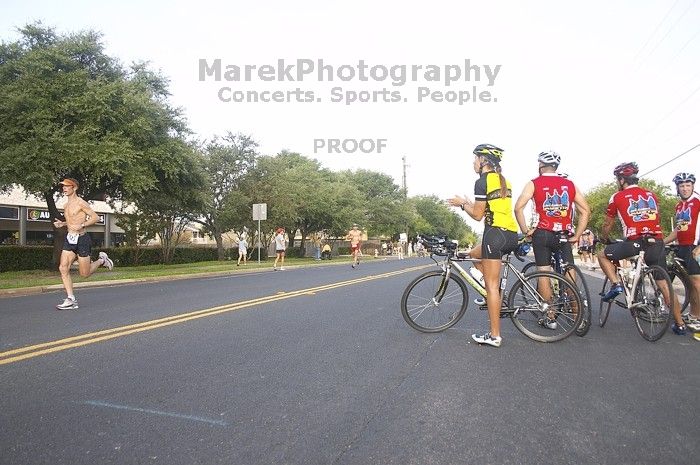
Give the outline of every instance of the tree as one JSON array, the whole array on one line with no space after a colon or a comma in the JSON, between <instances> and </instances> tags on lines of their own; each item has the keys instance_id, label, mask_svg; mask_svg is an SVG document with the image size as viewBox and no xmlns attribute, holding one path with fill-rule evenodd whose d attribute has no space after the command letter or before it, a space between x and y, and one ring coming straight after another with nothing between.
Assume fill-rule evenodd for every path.
<instances>
[{"instance_id":1,"label":"tree","mask_svg":"<svg viewBox=\"0 0 700 465\"><path fill-rule=\"evenodd\" d=\"M385 235L392 236L401 231L405 230L409 215L406 210L408 206L402 189L396 184L391 176L382 173L366 170L346 171L341 174L349 183L356 187L362 197L361 204L356 207L362 215L362 219L357 219L353 222L364 222L363 226L371 235Z\"/></svg>"},{"instance_id":2,"label":"tree","mask_svg":"<svg viewBox=\"0 0 700 465\"><path fill-rule=\"evenodd\" d=\"M468 226L460 216L444 204L440 199L435 196L417 196L411 198L417 217L413 225L413 231L418 234L445 234L451 239L456 239L463 243L474 243L476 239L476 235L472 229Z\"/></svg>"},{"instance_id":3,"label":"tree","mask_svg":"<svg viewBox=\"0 0 700 465\"><path fill-rule=\"evenodd\" d=\"M273 157L269 156L260 158L247 186L255 203L268 203L268 232L277 227L284 227L291 239L300 231L302 239L299 250L303 255L305 240L308 234L327 228L334 214L332 199L336 197L332 185L335 175L328 170L322 169L319 162L293 152L283 151Z\"/></svg>"},{"instance_id":4,"label":"tree","mask_svg":"<svg viewBox=\"0 0 700 465\"><path fill-rule=\"evenodd\" d=\"M206 179L197 156L188 145L184 144L178 148L183 152L173 157L182 165L175 173L164 173L156 189L152 189L148 194L140 197L135 203L138 213L140 226L145 229L144 234L148 236L158 235L160 239L163 263L167 264L172 261L175 247L179 244L182 234L189 223L194 212L202 211L206 202L205 195Z\"/></svg>"},{"instance_id":5,"label":"tree","mask_svg":"<svg viewBox=\"0 0 700 465\"><path fill-rule=\"evenodd\" d=\"M16 42L0 44L0 130L0 189L8 189L13 185L20 185L29 193L44 197L53 217L61 218L55 204L56 184L65 177L77 178L81 186L80 195L89 200L135 200L156 187L161 177L159 173L174 174L180 165L173 156L181 152L172 147L181 143L187 129L178 112L167 104L167 80L149 71L144 64L137 64L126 70L114 59L105 54L99 33L93 31L61 35L37 22L20 29L21 38ZM65 231L57 231L54 244L59 254Z\"/></svg>"},{"instance_id":6,"label":"tree","mask_svg":"<svg viewBox=\"0 0 700 465\"><path fill-rule=\"evenodd\" d=\"M250 223L249 219L252 213L250 198L242 192L242 183L250 171L254 168L258 144L249 136L229 132L226 136L208 143L202 151L203 167L206 177L206 203L201 215L194 215L190 219L203 225L216 241L219 260L224 260L223 233L232 229L237 225L241 228Z\"/></svg>"}]
</instances>

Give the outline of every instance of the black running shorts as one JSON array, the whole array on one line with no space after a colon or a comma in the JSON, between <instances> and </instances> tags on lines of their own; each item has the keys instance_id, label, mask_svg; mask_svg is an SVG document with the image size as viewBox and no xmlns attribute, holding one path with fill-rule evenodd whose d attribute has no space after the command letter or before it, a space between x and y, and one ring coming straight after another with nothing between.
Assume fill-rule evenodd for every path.
<instances>
[{"instance_id":1,"label":"black running shorts","mask_svg":"<svg viewBox=\"0 0 700 465\"><path fill-rule=\"evenodd\" d=\"M91 254L91 249L92 243L90 235L85 233L80 235L78 239L77 244L69 244L67 236L64 241L63 250L72 252L76 253L80 257L89 257Z\"/></svg>"}]
</instances>

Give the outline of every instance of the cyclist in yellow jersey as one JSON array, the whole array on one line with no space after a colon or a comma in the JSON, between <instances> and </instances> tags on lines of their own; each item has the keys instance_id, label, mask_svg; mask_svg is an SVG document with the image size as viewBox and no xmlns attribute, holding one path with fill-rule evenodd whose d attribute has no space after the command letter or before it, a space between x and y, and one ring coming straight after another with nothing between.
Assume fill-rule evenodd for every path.
<instances>
[{"instance_id":1,"label":"cyclist in yellow jersey","mask_svg":"<svg viewBox=\"0 0 700 465\"><path fill-rule=\"evenodd\" d=\"M481 263L476 265L483 273L487 295L486 300L490 323L490 331L482 335L473 334L472 338L478 343L499 347L502 341L500 334L500 322L501 298L500 291L501 257L517 249L517 232L518 226L513 214L511 185L501 174L501 163L503 150L490 144L480 144L474 150L473 170L480 176L475 185L474 201L458 196L448 200L450 205L459 207L477 221L484 220L484 229L482 241L473 248L470 254L472 258L482 258Z\"/></svg>"}]
</instances>

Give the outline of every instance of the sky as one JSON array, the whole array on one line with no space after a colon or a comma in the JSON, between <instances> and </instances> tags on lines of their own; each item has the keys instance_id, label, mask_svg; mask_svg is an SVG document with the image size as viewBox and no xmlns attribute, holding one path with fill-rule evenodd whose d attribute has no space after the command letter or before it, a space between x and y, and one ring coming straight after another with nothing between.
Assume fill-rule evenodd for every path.
<instances>
[{"instance_id":1,"label":"sky","mask_svg":"<svg viewBox=\"0 0 700 465\"><path fill-rule=\"evenodd\" d=\"M637 161L643 175L700 143L700 6L697 0L589 1L584 4L558 1L436 1L431 3L407 1L284 1L248 2L226 1L62 1L4 0L0 20L0 40L16 40L16 28L38 20L62 33L92 29L102 32L107 53L126 64L145 61L170 80L171 104L181 108L193 133L200 139L210 139L229 131L250 134L259 142L261 154L274 154L284 149L315 158L328 169L371 169L389 174L401 185L405 157L408 195L473 195L472 149L479 143L491 143L504 149L503 169L516 194L537 174L537 154L552 149L562 154L561 168L583 191L612 180L612 168L623 161ZM646 176L670 187L673 175L681 170L699 173L700 147ZM233 95L247 97L250 92L284 101L230 101ZM378 100L348 103L348 96L362 92ZM406 83L384 74L407 69ZM297 70L313 65L315 69L297 80ZM338 139L338 151L328 152L329 139ZM220 59L221 79L217 81L213 68ZM449 97L459 95L469 100L460 105ZM311 101L297 102L294 90ZM320 59L328 69L319 77ZM236 80L234 74L236 66L242 71ZM253 71L245 78L246 66Z\"/></svg>"}]
</instances>

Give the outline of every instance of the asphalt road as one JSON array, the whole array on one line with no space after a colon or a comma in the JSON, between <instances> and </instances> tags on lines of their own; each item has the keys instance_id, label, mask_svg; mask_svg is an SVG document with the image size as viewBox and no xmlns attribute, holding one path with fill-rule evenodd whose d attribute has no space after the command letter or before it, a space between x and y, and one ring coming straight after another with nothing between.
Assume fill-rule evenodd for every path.
<instances>
[{"instance_id":1,"label":"asphalt road","mask_svg":"<svg viewBox=\"0 0 700 465\"><path fill-rule=\"evenodd\" d=\"M62 293L0 298L0 464L437 464L648 463L697 464L700 432L696 403L700 396L700 342L670 333L654 344L640 338L628 313L615 309L604 329L594 326L585 338L572 337L554 344L535 343L521 335L509 321L503 321L503 346L498 349L470 344L470 333L487 328L487 315L471 306L462 321L450 330L432 336L409 329L400 315L399 300L407 283L431 262L426 259L367 261L358 268L331 266L169 282L79 289L79 311L54 311ZM591 292L597 294L602 281L588 275Z\"/></svg>"}]
</instances>

